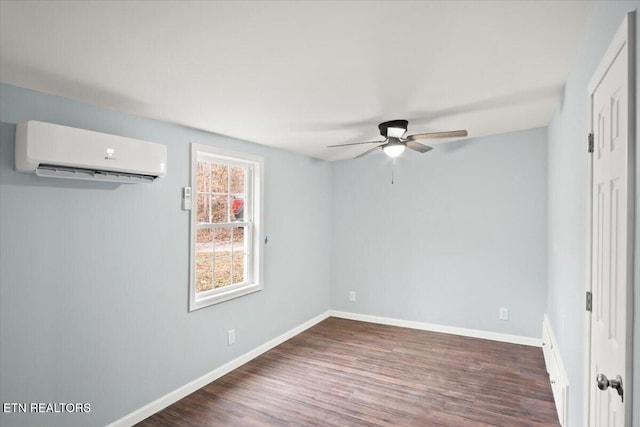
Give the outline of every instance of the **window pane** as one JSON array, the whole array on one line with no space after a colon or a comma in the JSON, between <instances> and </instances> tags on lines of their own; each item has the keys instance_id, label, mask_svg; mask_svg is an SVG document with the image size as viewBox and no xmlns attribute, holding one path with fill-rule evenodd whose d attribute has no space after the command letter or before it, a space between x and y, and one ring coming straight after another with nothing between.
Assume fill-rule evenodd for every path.
<instances>
[{"instance_id":1,"label":"window pane","mask_svg":"<svg viewBox=\"0 0 640 427\"><path fill-rule=\"evenodd\" d=\"M215 257L215 287L217 288L230 285L231 283L231 258L232 257L228 256L229 252L227 252L227 256Z\"/></svg>"},{"instance_id":2,"label":"window pane","mask_svg":"<svg viewBox=\"0 0 640 427\"><path fill-rule=\"evenodd\" d=\"M197 197L197 211L196 209L197 221L199 223L209 223L210 219L209 214L210 216L210 196L207 194L198 194Z\"/></svg>"},{"instance_id":3,"label":"window pane","mask_svg":"<svg viewBox=\"0 0 640 427\"><path fill-rule=\"evenodd\" d=\"M229 222L228 216L229 212L229 196L226 195L222 196L212 196L211 223L224 223Z\"/></svg>"},{"instance_id":4,"label":"window pane","mask_svg":"<svg viewBox=\"0 0 640 427\"><path fill-rule=\"evenodd\" d=\"M214 283L216 288L229 285L231 284L231 253L232 249L231 242L232 230L227 228L215 229L214 245L215 271Z\"/></svg>"},{"instance_id":5,"label":"window pane","mask_svg":"<svg viewBox=\"0 0 640 427\"><path fill-rule=\"evenodd\" d=\"M233 268L233 283L241 283L245 281L247 268L246 243L245 239L246 233L246 227L237 227L232 229L232 246Z\"/></svg>"},{"instance_id":6,"label":"window pane","mask_svg":"<svg viewBox=\"0 0 640 427\"><path fill-rule=\"evenodd\" d=\"M197 161L197 192L209 192L210 190L211 166L210 162L204 161Z\"/></svg>"},{"instance_id":7,"label":"window pane","mask_svg":"<svg viewBox=\"0 0 640 427\"><path fill-rule=\"evenodd\" d=\"M215 247L215 257L218 258L219 257L230 256L232 248L231 247L231 240L232 230L227 228L221 228L215 230L215 239L214 243Z\"/></svg>"},{"instance_id":8,"label":"window pane","mask_svg":"<svg viewBox=\"0 0 640 427\"><path fill-rule=\"evenodd\" d=\"M229 193L228 176L228 166L214 163L212 164L213 186L213 192L220 193Z\"/></svg>"},{"instance_id":9,"label":"window pane","mask_svg":"<svg viewBox=\"0 0 640 427\"><path fill-rule=\"evenodd\" d=\"M233 248L234 252L239 251L245 251L245 227L236 227L232 229L233 231L232 239L233 243Z\"/></svg>"},{"instance_id":10,"label":"window pane","mask_svg":"<svg viewBox=\"0 0 640 427\"><path fill-rule=\"evenodd\" d=\"M237 195L244 194L245 190L245 167L231 167L231 188L230 192Z\"/></svg>"},{"instance_id":11,"label":"window pane","mask_svg":"<svg viewBox=\"0 0 640 427\"><path fill-rule=\"evenodd\" d=\"M213 289L213 243L212 239L213 235L212 230L208 229L204 230L196 230L196 258L195 273L196 293Z\"/></svg>"},{"instance_id":12,"label":"window pane","mask_svg":"<svg viewBox=\"0 0 640 427\"><path fill-rule=\"evenodd\" d=\"M209 256L212 254L202 254L198 253L196 256L196 275L195 279L196 285L196 293L207 291L213 289L213 283L212 279L213 273L213 259Z\"/></svg>"},{"instance_id":13,"label":"window pane","mask_svg":"<svg viewBox=\"0 0 640 427\"><path fill-rule=\"evenodd\" d=\"M246 269L246 261L247 257L244 252L234 252L233 261L233 283L241 283L245 281Z\"/></svg>"}]
</instances>

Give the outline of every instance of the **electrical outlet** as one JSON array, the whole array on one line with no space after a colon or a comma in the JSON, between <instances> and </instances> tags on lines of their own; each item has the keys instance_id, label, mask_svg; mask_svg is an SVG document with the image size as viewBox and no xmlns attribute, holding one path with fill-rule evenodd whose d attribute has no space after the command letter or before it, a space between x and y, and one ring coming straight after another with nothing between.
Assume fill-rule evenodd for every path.
<instances>
[{"instance_id":1,"label":"electrical outlet","mask_svg":"<svg viewBox=\"0 0 640 427\"><path fill-rule=\"evenodd\" d=\"M234 344L235 342L235 329L232 329L228 331L227 336L228 340L228 344L229 346Z\"/></svg>"},{"instance_id":2,"label":"electrical outlet","mask_svg":"<svg viewBox=\"0 0 640 427\"><path fill-rule=\"evenodd\" d=\"M349 294L349 301L354 302L356 301L356 292L354 291L350 291Z\"/></svg>"},{"instance_id":3,"label":"electrical outlet","mask_svg":"<svg viewBox=\"0 0 640 427\"><path fill-rule=\"evenodd\" d=\"M509 312L508 308L505 308L503 307L499 309L499 319L502 320L507 321L509 316Z\"/></svg>"}]
</instances>

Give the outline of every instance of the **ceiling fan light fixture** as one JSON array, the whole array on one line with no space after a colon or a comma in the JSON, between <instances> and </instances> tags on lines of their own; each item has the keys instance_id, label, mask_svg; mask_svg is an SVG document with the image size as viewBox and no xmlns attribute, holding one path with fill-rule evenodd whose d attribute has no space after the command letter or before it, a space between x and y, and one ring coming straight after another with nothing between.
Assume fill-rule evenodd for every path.
<instances>
[{"instance_id":1,"label":"ceiling fan light fixture","mask_svg":"<svg viewBox=\"0 0 640 427\"><path fill-rule=\"evenodd\" d=\"M389 143L383 147L383 150L386 155L392 158L395 158L399 156L405 151L406 147L404 144L400 143Z\"/></svg>"}]
</instances>

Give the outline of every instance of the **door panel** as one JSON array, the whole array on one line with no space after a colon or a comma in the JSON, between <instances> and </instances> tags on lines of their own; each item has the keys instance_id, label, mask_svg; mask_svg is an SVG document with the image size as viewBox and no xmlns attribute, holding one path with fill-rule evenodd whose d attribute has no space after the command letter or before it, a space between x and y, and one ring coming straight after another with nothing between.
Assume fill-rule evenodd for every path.
<instances>
[{"instance_id":1,"label":"door panel","mask_svg":"<svg viewBox=\"0 0 640 427\"><path fill-rule=\"evenodd\" d=\"M594 142L592 177L591 285L593 300L591 319L589 386L590 394L590 426L595 427L624 427L627 416L623 399L613 387L607 387L607 382L602 380L599 388L595 377L603 373L610 381L621 375L623 388L630 388L631 377L626 378L629 346L627 324L628 299L631 280L630 271L631 256L630 235L632 227L630 180L630 150L629 119L629 59L628 44L623 42L612 55L606 55L598 70L604 70L591 92L591 105Z\"/></svg>"}]
</instances>

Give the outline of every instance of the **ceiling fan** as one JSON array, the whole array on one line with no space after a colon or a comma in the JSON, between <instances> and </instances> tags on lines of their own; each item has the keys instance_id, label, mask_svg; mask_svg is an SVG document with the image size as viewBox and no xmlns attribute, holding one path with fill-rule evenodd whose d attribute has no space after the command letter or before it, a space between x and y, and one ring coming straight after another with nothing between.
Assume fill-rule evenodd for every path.
<instances>
[{"instance_id":1,"label":"ceiling fan","mask_svg":"<svg viewBox=\"0 0 640 427\"><path fill-rule=\"evenodd\" d=\"M433 149L432 147L416 142L416 140L427 139L433 139L459 137L467 137L469 133L465 130L461 130L415 134L403 137L407 130L408 124L408 120L393 120L384 122L378 125L380 133L386 139L383 141L371 141L332 145L327 148L366 144L380 144L355 157L356 158L363 157L371 153L380 148L390 157L394 158L399 156L408 148L423 153L427 152Z\"/></svg>"}]
</instances>

